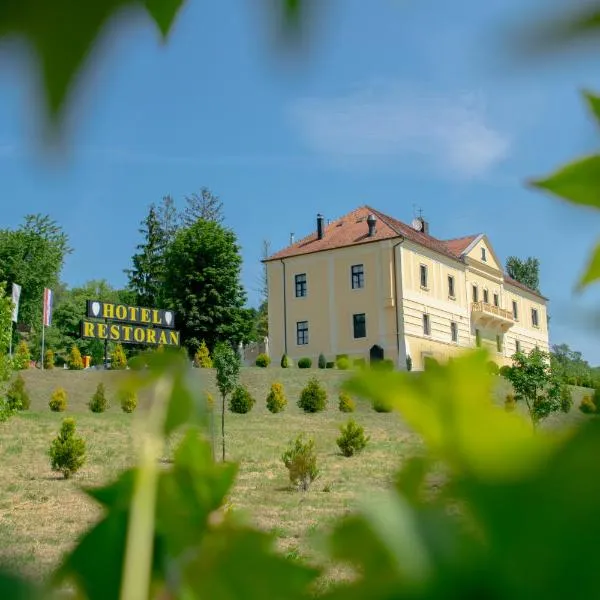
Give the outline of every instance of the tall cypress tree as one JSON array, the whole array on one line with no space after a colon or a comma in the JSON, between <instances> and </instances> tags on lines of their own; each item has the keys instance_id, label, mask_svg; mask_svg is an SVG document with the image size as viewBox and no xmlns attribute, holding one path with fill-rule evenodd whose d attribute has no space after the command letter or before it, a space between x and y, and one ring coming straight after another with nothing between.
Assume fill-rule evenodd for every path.
<instances>
[{"instance_id":1,"label":"tall cypress tree","mask_svg":"<svg viewBox=\"0 0 600 600\"><path fill-rule=\"evenodd\" d=\"M135 293L137 305L151 307L163 307L165 303L165 255L168 243L167 235L162 226L155 206L151 205L147 216L142 222L139 231L143 236L143 242L137 246L137 252L132 258L133 268L125 271L129 280L129 288Z\"/></svg>"}]
</instances>

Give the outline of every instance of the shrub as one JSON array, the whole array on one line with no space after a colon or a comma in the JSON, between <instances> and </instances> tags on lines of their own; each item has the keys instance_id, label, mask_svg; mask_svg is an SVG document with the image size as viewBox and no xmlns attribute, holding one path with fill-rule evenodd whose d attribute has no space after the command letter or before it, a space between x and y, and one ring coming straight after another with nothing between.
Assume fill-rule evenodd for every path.
<instances>
[{"instance_id":1,"label":"shrub","mask_svg":"<svg viewBox=\"0 0 600 600\"><path fill-rule=\"evenodd\" d=\"M270 357L266 354L262 353L257 356L255 363L257 367L265 368L268 367L271 361Z\"/></svg>"},{"instance_id":2,"label":"shrub","mask_svg":"<svg viewBox=\"0 0 600 600\"><path fill-rule=\"evenodd\" d=\"M73 345L70 352L68 363L69 369L76 370L82 370L84 367L82 357L79 348L75 345Z\"/></svg>"},{"instance_id":3,"label":"shrub","mask_svg":"<svg viewBox=\"0 0 600 600\"><path fill-rule=\"evenodd\" d=\"M290 441L288 447L281 457L286 468L288 469L290 482L300 490L307 491L312 483L319 475L314 439L309 438L306 442L302 433L294 440Z\"/></svg>"},{"instance_id":4,"label":"shrub","mask_svg":"<svg viewBox=\"0 0 600 600\"><path fill-rule=\"evenodd\" d=\"M428 370L435 367L439 365L439 363L437 359L432 356L425 356L423 359L423 366L424 370Z\"/></svg>"},{"instance_id":5,"label":"shrub","mask_svg":"<svg viewBox=\"0 0 600 600\"><path fill-rule=\"evenodd\" d=\"M310 368L312 365L312 359L307 357L303 357L298 360L298 368L303 369Z\"/></svg>"},{"instance_id":6,"label":"shrub","mask_svg":"<svg viewBox=\"0 0 600 600\"><path fill-rule=\"evenodd\" d=\"M6 404L9 410L13 411L26 410L30 409L30 400L29 395L25 387L25 381L20 373L11 384L6 393Z\"/></svg>"},{"instance_id":7,"label":"shrub","mask_svg":"<svg viewBox=\"0 0 600 600\"><path fill-rule=\"evenodd\" d=\"M284 393L284 389L281 383L276 382L271 385L270 393L267 395L266 402L267 409L272 413L278 413L284 410L284 409L287 404L287 400Z\"/></svg>"},{"instance_id":8,"label":"shrub","mask_svg":"<svg viewBox=\"0 0 600 600\"><path fill-rule=\"evenodd\" d=\"M120 370L126 369L127 365L127 359L125 355L123 347L121 344L117 344L111 354L111 369Z\"/></svg>"},{"instance_id":9,"label":"shrub","mask_svg":"<svg viewBox=\"0 0 600 600\"><path fill-rule=\"evenodd\" d=\"M500 369L496 362L490 360L490 361L487 362L487 368L489 373L493 375L498 375L500 371Z\"/></svg>"},{"instance_id":10,"label":"shrub","mask_svg":"<svg viewBox=\"0 0 600 600\"><path fill-rule=\"evenodd\" d=\"M109 406L105 391L105 387L103 383L99 383L95 392L88 404L91 411L95 413L101 413L106 411Z\"/></svg>"},{"instance_id":11,"label":"shrub","mask_svg":"<svg viewBox=\"0 0 600 600\"><path fill-rule=\"evenodd\" d=\"M118 394L119 399L121 408L125 413L132 413L137 407L137 395L133 390L121 389Z\"/></svg>"},{"instance_id":12,"label":"shrub","mask_svg":"<svg viewBox=\"0 0 600 600\"><path fill-rule=\"evenodd\" d=\"M339 395L339 404L338 406L340 411L346 413L351 413L355 411L355 403L348 393L342 391Z\"/></svg>"},{"instance_id":13,"label":"shrub","mask_svg":"<svg viewBox=\"0 0 600 600\"><path fill-rule=\"evenodd\" d=\"M345 426L341 426L340 429L341 435L337 438L336 442L342 453L345 457L350 457L357 453L361 452L367 444L370 438L364 436L364 428L356 423L354 420L350 419Z\"/></svg>"},{"instance_id":14,"label":"shrub","mask_svg":"<svg viewBox=\"0 0 600 600\"><path fill-rule=\"evenodd\" d=\"M562 384L560 390L560 397L561 411L564 413L568 413L572 407L573 403L573 400L571 388L567 385ZM595 402L596 406L598 404Z\"/></svg>"},{"instance_id":15,"label":"shrub","mask_svg":"<svg viewBox=\"0 0 600 600\"><path fill-rule=\"evenodd\" d=\"M15 370L24 370L29 368L31 359L30 351L26 341L21 339L14 356L13 363Z\"/></svg>"},{"instance_id":16,"label":"shrub","mask_svg":"<svg viewBox=\"0 0 600 600\"><path fill-rule=\"evenodd\" d=\"M229 401L229 408L231 412L239 414L245 414L249 412L255 404L255 400L251 395L247 388L241 385L235 387Z\"/></svg>"},{"instance_id":17,"label":"shrub","mask_svg":"<svg viewBox=\"0 0 600 600\"><path fill-rule=\"evenodd\" d=\"M281 368L289 368L292 366L292 362L290 358L285 354L283 354L280 363Z\"/></svg>"},{"instance_id":18,"label":"shrub","mask_svg":"<svg viewBox=\"0 0 600 600\"><path fill-rule=\"evenodd\" d=\"M596 406L591 396L587 395L582 398L579 408L580 411L585 414L595 414L597 411Z\"/></svg>"},{"instance_id":19,"label":"shrub","mask_svg":"<svg viewBox=\"0 0 600 600\"><path fill-rule=\"evenodd\" d=\"M374 410L379 413L390 413L393 409L391 403L387 399L381 398L375 398L372 405Z\"/></svg>"},{"instance_id":20,"label":"shrub","mask_svg":"<svg viewBox=\"0 0 600 600\"><path fill-rule=\"evenodd\" d=\"M8 403L4 398L0 397L0 424L6 421L17 412L17 411L9 407Z\"/></svg>"},{"instance_id":21,"label":"shrub","mask_svg":"<svg viewBox=\"0 0 600 600\"><path fill-rule=\"evenodd\" d=\"M500 366L499 373L500 375L506 378L507 378L509 373L510 373L510 366L506 365L505 365L501 367Z\"/></svg>"},{"instance_id":22,"label":"shrub","mask_svg":"<svg viewBox=\"0 0 600 600\"><path fill-rule=\"evenodd\" d=\"M327 392L321 385L316 377L312 377L302 391L297 404L304 412L313 413L322 411L326 408L327 398Z\"/></svg>"},{"instance_id":23,"label":"shrub","mask_svg":"<svg viewBox=\"0 0 600 600\"><path fill-rule=\"evenodd\" d=\"M25 381L20 372L10 385L6 391L6 409L15 412L21 410L28 410L30 405L29 395L25 387Z\"/></svg>"},{"instance_id":24,"label":"shrub","mask_svg":"<svg viewBox=\"0 0 600 600\"><path fill-rule=\"evenodd\" d=\"M372 362L371 365L375 370L387 372L395 370L395 362L391 359L383 359L381 360Z\"/></svg>"},{"instance_id":25,"label":"shrub","mask_svg":"<svg viewBox=\"0 0 600 600\"><path fill-rule=\"evenodd\" d=\"M507 412L513 412L516 408L516 402L515 398L513 394L508 394L505 399L504 407Z\"/></svg>"},{"instance_id":26,"label":"shrub","mask_svg":"<svg viewBox=\"0 0 600 600\"><path fill-rule=\"evenodd\" d=\"M212 411L214 409L215 403L213 395L209 392L205 392L205 397L208 410Z\"/></svg>"},{"instance_id":27,"label":"shrub","mask_svg":"<svg viewBox=\"0 0 600 600\"><path fill-rule=\"evenodd\" d=\"M194 366L197 368L212 368L213 365L209 350L204 340L202 340L200 345L197 350L194 356Z\"/></svg>"},{"instance_id":28,"label":"shrub","mask_svg":"<svg viewBox=\"0 0 600 600\"><path fill-rule=\"evenodd\" d=\"M49 403L49 407L51 411L56 412L64 412L67 407L67 394L63 387L57 387L53 392L50 399Z\"/></svg>"},{"instance_id":29,"label":"shrub","mask_svg":"<svg viewBox=\"0 0 600 600\"><path fill-rule=\"evenodd\" d=\"M49 370L54 368L55 363L55 359L54 352L50 349L46 351L44 355L44 359L43 363L44 369Z\"/></svg>"},{"instance_id":30,"label":"shrub","mask_svg":"<svg viewBox=\"0 0 600 600\"><path fill-rule=\"evenodd\" d=\"M4 353L0 352L0 382L5 381L11 378L13 367L13 361L10 356Z\"/></svg>"},{"instance_id":31,"label":"shrub","mask_svg":"<svg viewBox=\"0 0 600 600\"><path fill-rule=\"evenodd\" d=\"M75 420L72 418L64 418L61 429L57 437L53 440L48 452L52 469L62 473L65 479L69 478L83 466L86 456L86 450L85 441L81 438L75 436Z\"/></svg>"},{"instance_id":32,"label":"shrub","mask_svg":"<svg viewBox=\"0 0 600 600\"><path fill-rule=\"evenodd\" d=\"M412 359L410 355L407 355L406 360L406 366L408 372L412 371Z\"/></svg>"},{"instance_id":33,"label":"shrub","mask_svg":"<svg viewBox=\"0 0 600 600\"><path fill-rule=\"evenodd\" d=\"M342 370L348 370L350 367L350 361L348 357L344 356L341 356L336 359L336 365L337 369Z\"/></svg>"},{"instance_id":34,"label":"shrub","mask_svg":"<svg viewBox=\"0 0 600 600\"><path fill-rule=\"evenodd\" d=\"M326 362L326 369L333 369L335 367L335 363L334 361L328 362L330 361Z\"/></svg>"},{"instance_id":35,"label":"shrub","mask_svg":"<svg viewBox=\"0 0 600 600\"><path fill-rule=\"evenodd\" d=\"M355 368L364 369L367 367L365 358L357 358L353 360L353 365ZM375 361L377 363L382 361Z\"/></svg>"},{"instance_id":36,"label":"shrub","mask_svg":"<svg viewBox=\"0 0 600 600\"><path fill-rule=\"evenodd\" d=\"M318 368L321 369L325 369L327 365L326 357L325 357L323 353L320 353L318 357Z\"/></svg>"}]
</instances>

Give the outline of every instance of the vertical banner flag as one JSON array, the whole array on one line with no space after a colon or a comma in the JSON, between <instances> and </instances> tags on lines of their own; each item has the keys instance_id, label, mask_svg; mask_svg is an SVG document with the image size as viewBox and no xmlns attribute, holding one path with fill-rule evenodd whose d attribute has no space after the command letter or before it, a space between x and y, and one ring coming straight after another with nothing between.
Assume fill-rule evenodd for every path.
<instances>
[{"instance_id":1,"label":"vertical banner flag","mask_svg":"<svg viewBox=\"0 0 600 600\"><path fill-rule=\"evenodd\" d=\"M53 296L53 293L50 289L46 288L44 290L43 313L43 325L47 327L51 325Z\"/></svg>"},{"instance_id":2,"label":"vertical banner flag","mask_svg":"<svg viewBox=\"0 0 600 600\"><path fill-rule=\"evenodd\" d=\"M12 300L13 304L12 321L16 323L18 318L18 314L19 306L21 291L21 286L13 282L12 287Z\"/></svg>"}]
</instances>

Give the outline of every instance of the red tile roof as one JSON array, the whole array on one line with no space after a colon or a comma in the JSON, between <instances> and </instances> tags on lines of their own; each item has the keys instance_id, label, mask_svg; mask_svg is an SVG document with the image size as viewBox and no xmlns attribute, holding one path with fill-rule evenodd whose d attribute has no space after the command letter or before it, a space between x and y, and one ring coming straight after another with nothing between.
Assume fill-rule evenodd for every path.
<instances>
[{"instance_id":1,"label":"red tile roof","mask_svg":"<svg viewBox=\"0 0 600 600\"><path fill-rule=\"evenodd\" d=\"M479 234L474 234L476 235L467 236L450 240L447 240L444 242L451 252L457 255L457 256L461 256L465 251L478 236L479 238Z\"/></svg>"},{"instance_id":2,"label":"red tile roof","mask_svg":"<svg viewBox=\"0 0 600 600\"><path fill-rule=\"evenodd\" d=\"M267 262L318 252L401 237L458 261L462 260L462 255L471 243L477 238L479 234L444 241L433 237L366 205L358 208L344 216L325 225L323 239L318 239L315 226L315 231L306 237L275 253L262 262ZM372 237L368 235L368 226L366 221L369 214L373 214L377 219L375 233ZM544 299L540 294L505 275L505 281Z\"/></svg>"}]
</instances>

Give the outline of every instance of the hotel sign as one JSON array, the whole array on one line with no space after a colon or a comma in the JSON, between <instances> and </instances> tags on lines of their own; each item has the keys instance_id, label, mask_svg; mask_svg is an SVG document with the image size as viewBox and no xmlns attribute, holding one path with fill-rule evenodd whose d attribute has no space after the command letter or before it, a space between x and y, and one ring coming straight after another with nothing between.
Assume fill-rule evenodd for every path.
<instances>
[{"instance_id":1,"label":"hotel sign","mask_svg":"<svg viewBox=\"0 0 600 600\"><path fill-rule=\"evenodd\" d=\"M83 320L81 326L81 338L96 339L124 343L151 345L180 346L180 333L174 330L174 311L136 307L119 304L87 300L87 318L102 319L106 322Z\"/></svg>"}]
</instances>

